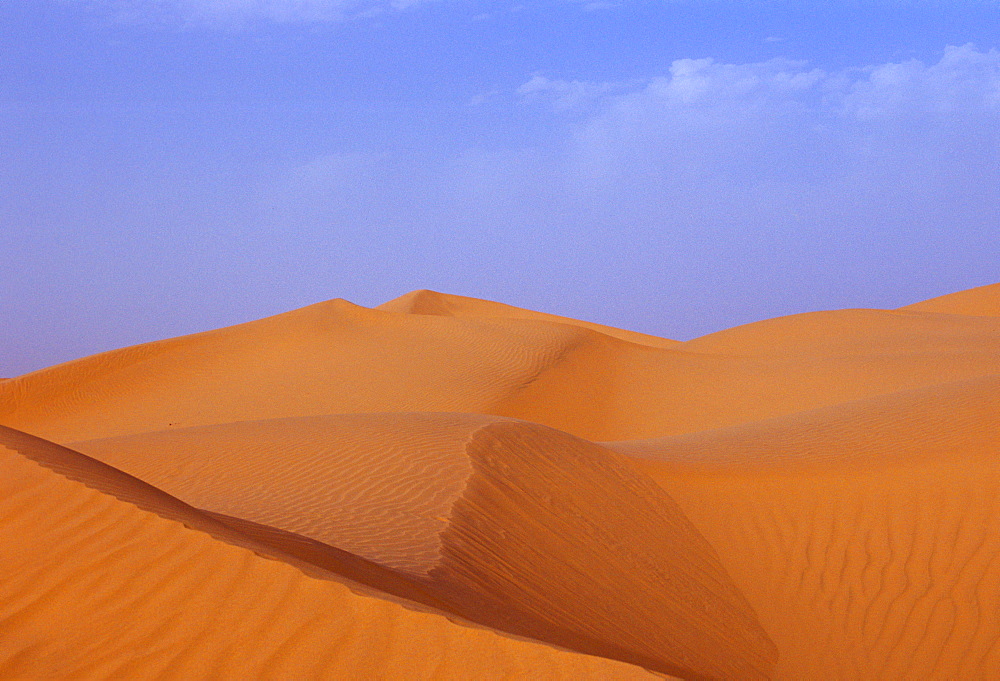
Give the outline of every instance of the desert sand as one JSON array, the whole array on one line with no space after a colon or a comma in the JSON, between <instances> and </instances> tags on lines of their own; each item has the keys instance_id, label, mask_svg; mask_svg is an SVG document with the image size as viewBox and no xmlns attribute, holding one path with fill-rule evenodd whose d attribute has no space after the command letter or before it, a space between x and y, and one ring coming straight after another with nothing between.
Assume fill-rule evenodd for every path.
<instances>
[{"instance_id":1,"label":"desert sand","mask_svg":"<svg viewBox=\"0 0 1000 681\"><path fill-rule=\"evenodd\" d=\"M837 310L770 319L681 342L470 298L420 290L370 309L338 299L240 325L104 353L0 381L0 678L682 679L1000 679L1000 287L999 283L890 310Z\"/></svg>"}]
</instances>

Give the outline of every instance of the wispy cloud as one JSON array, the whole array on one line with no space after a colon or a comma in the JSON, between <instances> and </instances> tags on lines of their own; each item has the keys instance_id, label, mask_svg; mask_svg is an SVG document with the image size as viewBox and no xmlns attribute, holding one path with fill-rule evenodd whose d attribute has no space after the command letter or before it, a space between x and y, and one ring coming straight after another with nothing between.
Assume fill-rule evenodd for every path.
<instances>
[{"instance_id":1,"label":"wispy cloud","mask_svg":"<svg viewBox=\"0 0 1000 681\"><path fill-rule=\"evenodd\" d=\"M517 93L526 101L546 100L557 111L577 111L616 92L620 93L629 88L629 83L605 82L598 83L575 80L571 81L550 79L541 74L536 74L518 88Z\"/></svg>"},{"instance_id":2,"label":"wispy cloud","mask_svg":"<svg viewBox=\"0 0 1000 681\"><path fill-rule=\"evenodd\" d=\"M261 21L284 23L340 21L351 18L407 9L434 0L69 0L94 7L110 13L122 20L134 22L176 20L187 22L213 24L228 24Z\"/></svg>"},{"instance_id":3,"label":"wispy cloud","mask_svg":"<svg viewBox=\"0 0 1000 681\"><path fill-rule=\"evenodd\" d=\"M985 113L1000 114L1000 54L997 50L979 51L972 44L959 47L947 47L940 62L928 66L916 60L899 63L888 63L868 68L852 80L848 73L830 80L846 86L840 104L844 111L864 119L869 119L910 115L952 116Z\"/></svg>"},{"instance_id":4,"label":"wispy cloud","mask_svg":"<svg viewBox=\"0 0 1000 681\"><path fill-rule=\"evenodd\" d=\"M951 114L962 111L993 112L1000 110L1000 54L997 50L981 51L972 45L947 47L940 61L930 65L914 60L830 72L809 67L807 62L781 58L750 64L726 64L709 58L675 60L666 75L652 77L641 83L565 81L536 74L519 88L518 93L525 98L548 98L557 110L572 109L582 101L601 100L607 107L665 116L687 110L697 110L702 114L713 108L723 108L731 118L764 107L787 107L791 105L864 118L922 112L927 113Z\"/></svg>"},{"instance_id":5,"label":"wispy cloud","mask_svg":"<svg viewBox=\"0 0 1000 681\"><path fill-rule=\"evenodd\" d=\"M848 163L847 150L888 144L888 139L922 130L930 147L949 134L986 134L1000 129L1000 52L967 45L947 48L939 62L929 65L916 61L883 64L834 72L811 68L805 62L779 59L747 64L727 64L708 59L683 59L674 61L667 74L650 78L640 84L594 83L550 79L537 73L518 90L525 100L546 99L555 111L573 110L586 101L592 114L571 124L572 152L585 176L636 171L637 165L674 173L684 168L730 167L741 159L758 161L757 175L769 168L815 166L830 170L831 159L810 164L805 157L794 160L796 154L820 153L824 149Z\"/></svg>"}]
</instances>

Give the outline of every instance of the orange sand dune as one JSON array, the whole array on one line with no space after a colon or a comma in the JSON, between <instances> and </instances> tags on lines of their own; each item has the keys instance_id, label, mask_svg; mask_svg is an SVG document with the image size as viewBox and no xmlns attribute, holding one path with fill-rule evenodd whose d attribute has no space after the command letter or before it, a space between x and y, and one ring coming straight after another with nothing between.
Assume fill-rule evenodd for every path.
<instances>
[{"instance_id":1,"label":"orange sand dune","mask_svg":"<svg viewBox=\"0 0 1000 681\"><path fill-rule=\"evenodd\" d=\"M722 331L683 343L677 347L691 352L728 354L750 357L794 357L799 361L808 358L836 359L857 357L876 358L885 356L902 357L915 355L948 357L953 354L967 353L979 347L994 347L1000 338L1000 321L984 317L948 317L911 311L863 310L859 309L808 313L766 320Z\"/></svg>"},{"instance_id":2,"label":"orange sand dune","mask_svg":"<svg viewBox=\"0 0 1000 681\"><path fill-rule=\"evenodd\" d=\"M378 310L424 315L435 315L468 318L488 318L527 319L562 323L589 329L605 335L634 343L656 347L671 347L679 342L655 336L550 314L538 312L490 301L427 290L417 290L377 306Z\"/></svg>"},{"instance_id":3,"label":"orange sand dune","mask_svg":"<svg viewBox=\"0 0 1000 681\"><path fill-rule=\"evenodd\" d=\"M978 316L1000 316L1000 283L971 289L938 297L900 308L902 310Z\"/></svg>"},{"instance_id":4,"label":"orange sand dune","mask_svg":"<svg viewBox=\"0 0 1000 681\"><path fill-rule=\"evenodd\" d=\"M661 490L600 447L545 427L492 417L440 414L373 414L287 419L186 429L75 444L81 451L134 475L199 508L292 532L345 550L399 572L422 585L455 612L474 621L581 651L615 658L689 678L764 678L773 661L773 648L738 591L733 588L713 552Z\"/></svg>"},{"instance_id":5,"label":"orange sand dune","mask_svg":"<svg viewBox=\"0 0 1000 681\"><path fill-rule=\"evenodd\" d=\"M607 446L635 457L635 465L655 478L670 493L717 550L780 649L775 679L1000 679L1000 391L1000 375L880 397L725 429L656 440L611 443Z\"/></svg>"},{"instance_id":6,"label":"orange sand dune","mask_svg":"<svg viewBox=\"0 0 1000 681\"><path fill-rule=\"evenodd\" d=\"M636 344L569 324L495 317L453 317L368 310L343 301L331 301L247 324L101 354L29 374L0 384L0 422L60 442L246 420L342 413L433 411L483 413L535 421L590 439L607 440L654 437L722 427L896 391L1000 372L1000 319L910 312L854 311L800 315L762 322L665 348Z\"/></svg>"},{"instance_id":7,"label":"orange sand dune","mask_svg":"<svg viewBox=\"0 0 1000 681\"><path fill-rule=\"evenodd\" d=\"M440 615L415 611L390 601L357 594L336 581L308 576L285 562L266 559L228 541L242 542L233 532L157 490L79 454L0 427L0 678L117 679L379 678L392 679L630 679L653 678L647 671L618 662L572 653L451 622ZM87 484L54 473L52 467Z\"/></svg>"},{"instance_id":8,"label":"orange sand dune","mask_svg":"<svg viewBox=\"0 0 1000 681\"><path fill-rule=\"evenodd\" d=\"M392 411L490 412L499 401L529 382L594 332L567 325L533 321L464 319L391 313L363 308L339 299L242 325L100 354L22 376L0 387L0 422L60 442L174 428L270 418L326 414Z\"/></svg>"}]
</instances>

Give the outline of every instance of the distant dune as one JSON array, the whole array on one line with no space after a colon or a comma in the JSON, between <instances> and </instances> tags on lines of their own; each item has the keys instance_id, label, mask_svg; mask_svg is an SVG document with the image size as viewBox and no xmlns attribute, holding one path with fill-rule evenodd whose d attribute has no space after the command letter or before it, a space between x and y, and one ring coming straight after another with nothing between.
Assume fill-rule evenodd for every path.
<instances>
[{"instance_id":1,"label":"distant dune","mask_svg":"<svg viewBox=\"0 0 1000 681\"><path fill-rule=\"evenodd\" d=\"M561 323L588 329L616 338L634 343L656 347L668 347L678 344L678 341L550 314L542 313L494 302L467 297L440 293L426 290L412 292L378 306L379 310L412 314L473 318L525 319Z\"/></svg>"},{"instance_id":2,"label":"distant dune","mask_svg":"<svg viewBox=\"0 0 1000 681\"><path fill-rule=\"evenodd\" d=\"M86 357L0 383L0 678L632 679L1000 679L1000 283L898 309L816 312L757 322L682 343L471 298L418 290L372 309L336 300L245 324Z\"/></svg>"},{"instance_id":3,"label":"distant dune","mask_svg":"<svg viewBox=\"0 0 1000 681\"><path fill-rule=\"evenodd\" d=\"M921 312L931 312L947 314L981 316L1000 316L1000 284L992 284L935 298L907 306L900 309Z\"/></svg>"}]
</instances>

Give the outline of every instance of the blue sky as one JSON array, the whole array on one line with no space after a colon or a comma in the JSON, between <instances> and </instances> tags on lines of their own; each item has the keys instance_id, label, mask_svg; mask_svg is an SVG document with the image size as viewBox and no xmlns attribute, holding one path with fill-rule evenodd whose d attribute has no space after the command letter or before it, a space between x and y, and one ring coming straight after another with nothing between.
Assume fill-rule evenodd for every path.
<instances>
[{"instance_id":1,"label":"blue sky","mask_svg":"<svg viewBox=\"0 0 1000 681\"><path fill-rule=\"evenodd\" d=\"M476 296L682 339L762 318L816 309L895 306L1000 279L1000 0L819 2L692 0L539 1L515 3L439 0L8 0L0 4L0 360L0 376L13 375L102 350L237 323L337 296L370 306L419 287Z\"/></svg>"}]
</instances>

